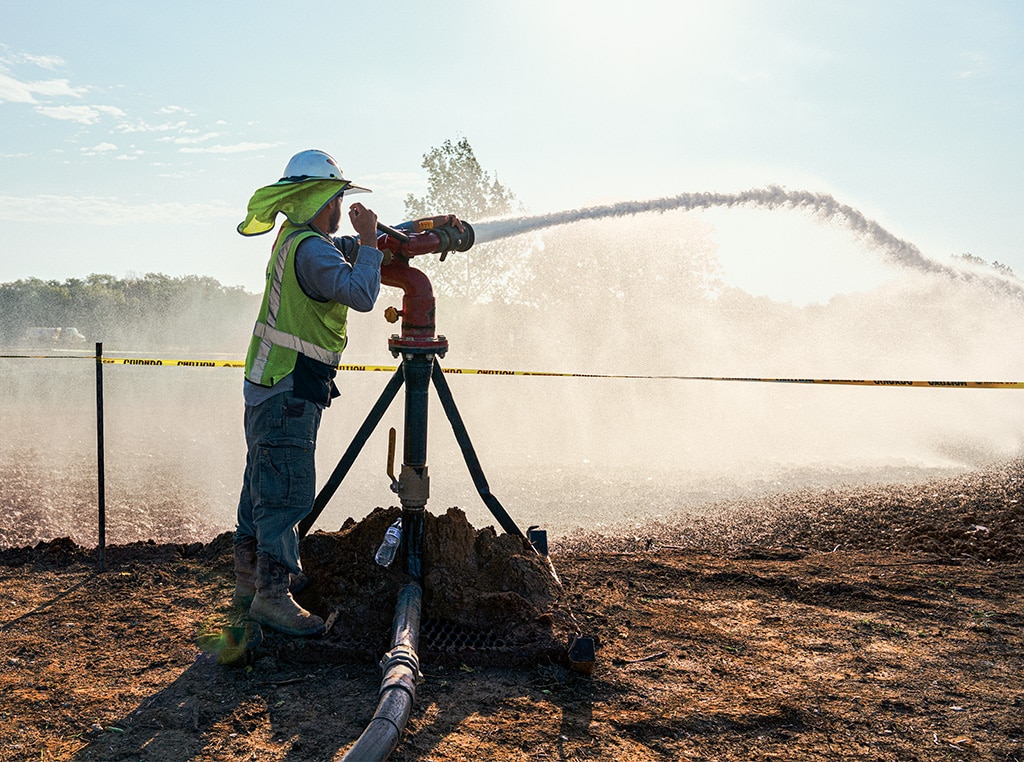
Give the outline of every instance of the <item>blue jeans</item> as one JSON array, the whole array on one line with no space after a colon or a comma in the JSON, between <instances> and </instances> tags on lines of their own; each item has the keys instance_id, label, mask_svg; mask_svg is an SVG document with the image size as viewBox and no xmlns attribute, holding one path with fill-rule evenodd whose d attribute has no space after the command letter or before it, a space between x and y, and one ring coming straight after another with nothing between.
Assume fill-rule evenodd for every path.
<instances>
[{"instance_id":1,"label":"blue jeans","mask_svg":"<svg viewBox=\"0 0 1024 762\"><path fill-rule=\"evenodd\" d=\"M265 553L293 573L301 571L297 525L311 510L315 495L315 446L322 410L313 402L294 397L289 391L271 397L258 405L245 407L245 430L247 454L243 483L237 511L236 544L254 536L257 542L257 552Z\"/></svg>"}]
</instances>

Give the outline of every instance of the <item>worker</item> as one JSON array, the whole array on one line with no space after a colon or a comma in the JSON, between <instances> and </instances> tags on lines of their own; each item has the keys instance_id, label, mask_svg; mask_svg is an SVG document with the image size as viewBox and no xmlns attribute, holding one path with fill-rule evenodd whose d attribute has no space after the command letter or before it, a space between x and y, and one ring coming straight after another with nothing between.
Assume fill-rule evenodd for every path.
<instances>
[{"instance_id":1,"label":"worker","mask_svg":"<svg viewBox=\"0 0 1024 762\"><path fill-rule=\"evenodd\" d=\"M333 379L346 343L347 310L371 311L380 289L382 254L377 248L376 214L359 202L349 205L348 216L356 235L336 237L345 196L368 191L347 181L334 158L320 150L305 150L290 158L280 181L257 190L249 201L247 216L237 230L249 237L274 230L278 213L286 216L277 235L266 272L266 288L246 357L244 391L247 454L234 538L235 605L249 610L250 619L287 635L306 636L323 633L324 620L301 607L292 596L305 583L299 556L298 523L311 511L315 493L315 447L322 411L339 394Z\"/></svg>"}]
</instances>

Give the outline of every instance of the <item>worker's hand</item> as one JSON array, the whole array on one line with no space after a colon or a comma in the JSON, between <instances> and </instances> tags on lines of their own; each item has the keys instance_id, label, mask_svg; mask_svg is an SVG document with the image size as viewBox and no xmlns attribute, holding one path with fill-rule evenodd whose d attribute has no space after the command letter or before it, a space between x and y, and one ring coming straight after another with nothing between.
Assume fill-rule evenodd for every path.
<instances>
[{"instance_id":1,"label":"worker's hand","mask_svg":"<svg viewBox=\"0 0 1024 762\"><path fill-rule=\"evenodd\" d=\"M349 216L353 228L359 237L361 245L376 247L377 233L377 215L371 210L366 208L363 204L357 202L350 205Z\"/></svg>"},{"instance_id":2,"label":"worker's hand","mask_svg":"<svg viewBox=\"0 0 1024 762\"><path fill-rule=\"evenodd\" d=\"M448 220L447 224L454 226L460 233L464 233L465 229L463 224L456 215L452 214L453 215L448 215Z\"/></svg>"}]
</instances>

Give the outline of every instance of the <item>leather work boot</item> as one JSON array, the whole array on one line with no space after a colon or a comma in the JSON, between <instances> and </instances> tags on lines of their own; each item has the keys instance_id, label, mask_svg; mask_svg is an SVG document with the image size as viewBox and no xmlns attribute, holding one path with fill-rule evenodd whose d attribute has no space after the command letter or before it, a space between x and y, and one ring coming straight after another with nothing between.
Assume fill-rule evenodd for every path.
<instances>
[{"instance_id":1,"label":"leather work boot","mask_svg":"<svg viewBox=\"0 0 1024 762\"><path fill-rule=\"evenodd\" d=\"M308 636L320 634L324 631L324 623L321 618L303 609L294 599L289 590L291 576L286 568L264 553L257 553L256 582L256 592L249 611L250 618L258 623L288 635L299 636Z\"/></svg>"},{"instance_id":2,"label":"leather work boot","mask_svg":"<svg viewBox=\"0 0 1024 762\"><path fill-rule=\"evenodd\" d=\"M248 538L234 545L234 559L235 587L232 597L232 605L246 610L250 607L256 591L257 542L255 538ZM297 574L291 574L290 579L289 589L292 594L297 594L306 588L309 583L309 578L301 571Z\"/></svg>"},{"instance_id":3,"label":"leather work boot","mask_svg":"<svg viewBox=\"0 0 1024 762\"><path fill-rule=\"evenodd\" d=\"M232 599L232 605L247 610L251 604L256 591L257 540L253 537L234 544L234 559L235 587Z\"/></svg>"}]
</instances>

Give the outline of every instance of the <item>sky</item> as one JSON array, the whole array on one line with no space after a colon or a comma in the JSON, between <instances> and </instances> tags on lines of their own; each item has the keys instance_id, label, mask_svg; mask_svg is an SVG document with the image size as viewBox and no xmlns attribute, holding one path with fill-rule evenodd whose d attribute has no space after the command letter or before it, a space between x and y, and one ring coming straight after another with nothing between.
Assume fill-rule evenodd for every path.
<instances>
[{"instance_id":1,"label":"sky","mask_svg":"<svg viewBox=\"0 0 1024 762\"><path fill-rule=\"evenodd\" d=\"M270 238L245 239L234 232L253 189L277 180L292 153L316 146L335 156L349 179L375 191L359 198L390 224L404 220L404 197L427 190L421 156L447 139L468 138L480 162L534 214L702 191L735 192L772 185L831 194L939 261L965 252L1024 271L1024 2L922 0L636 0L620 4L601 0L377 0L373 2L90 2L0 0L0 283L34 277L61 281L100 272L126 278L151 273L208 275L227 285L260 291ZM722 209L700 212L713 232L726 280L755 294L796 302L820 300L883 280L889 272L848 233L798 212Z\"/></svg>"}]
</instances>

